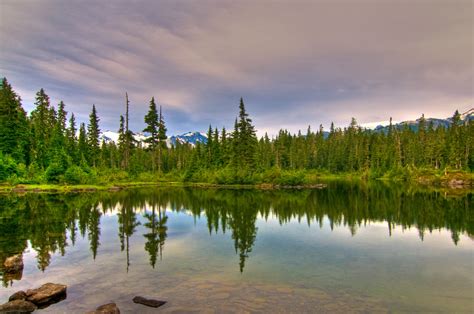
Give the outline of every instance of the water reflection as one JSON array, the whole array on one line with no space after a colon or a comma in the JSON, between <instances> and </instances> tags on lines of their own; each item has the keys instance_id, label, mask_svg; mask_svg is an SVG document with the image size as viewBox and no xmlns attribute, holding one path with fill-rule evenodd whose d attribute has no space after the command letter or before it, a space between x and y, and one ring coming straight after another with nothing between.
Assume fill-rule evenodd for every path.
<instances>
[{"instance_id":1,"label":"water reflection","mask_svg":"<svg viewBox=\"0 0 474 314\"><path fill-rule=\"evenodd\" d=\"M2 266L7 257L21 253L30 245L36 253L37 267L43 271L49 266L52 253L66 254L68 245L74 246L78 235L88 239L92 258L96 259L101 237L101 216L106 215L118 215L118 233L121 251L126 251L126 270L130 268L130 239L142 222L146 231L143 235L145 241L144 250L149 254L149 263L154 269L158 259L162 259L168 232L168 218L166 211L191 213L197 219L206 216L209 233L230 233L239 261L239 268L242 273L254 246L258 231L256 226L257 218L267 219L271 216L276 217L281 225L295 219L311 226L322 226L324 218L329 222L331 229L335 226L345 226L356 236L358 228L369 222L383 222L387 224L387 231L389 235L396 224L406 228L417 227L421 241L426 233L439 229L449 229L454 244L458 243L461 234L474 235L474 220L471 192L456 196L448 196L440 192L413 190L402 188L385 187L379 184L371 186L357 185L335 185L323 190L277 191L199 189L136 189L110 193L64 194L60 195L46 194L6 195L0 197L0 261ZM21 275L2 275L3 283L6 287L9 281L21 279Z\"/></svg>"}]
</instances>

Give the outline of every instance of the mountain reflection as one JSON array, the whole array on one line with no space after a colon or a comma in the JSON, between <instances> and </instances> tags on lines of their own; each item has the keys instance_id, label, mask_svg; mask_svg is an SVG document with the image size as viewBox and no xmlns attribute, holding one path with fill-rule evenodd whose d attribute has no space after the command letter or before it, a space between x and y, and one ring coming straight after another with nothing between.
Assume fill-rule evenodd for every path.
<instances>
[{"instance_id":1,"label":"mountain reflection","mask_svg":"<svg viewBox=\"0 0 474 314\"><path fill-rule=\"evenodd\" d=\"M49 266L52 253L66 254L68 245L74 246L78 235L88 239L92 258L96 259L101 237L101 217L106 214L116 214L118 218L118 235L122 252L126 250L126 269L130 268L130 237L136 233L141 220L145 231L142 235L145 239L144 250L148 253L150 265L155 268L158 259L162 259L168 232L168 211L191 213L197 219L205 215L210 234L230 232L239 261L239 266L241 273L256 241L258 229L256 223L258 218L268 219L270 215L277 218L281 225L293 220L321 227L326 217L332 230L335 226L346 226L354 236L359 227L370 222L386 222L389 235L394 226L399 225L403 228L417 228L422 241L425 233L438 229L450 230L453 242L457 244L461 234L474 235L472 192L457 196L447 196L441 192L389 187L381 185L336 185L320 190L271 190L267 191L248 190L192 189L178 188L134 189L111 193L105 192L78 194L45 194L7 195L0 196L0 261L2 266L7 257L21 253L30 245L36 253L37 267L43 271ZM11 280L20 278L8 276L2 272L4 286Z\"/></svg>"}]
</instances>

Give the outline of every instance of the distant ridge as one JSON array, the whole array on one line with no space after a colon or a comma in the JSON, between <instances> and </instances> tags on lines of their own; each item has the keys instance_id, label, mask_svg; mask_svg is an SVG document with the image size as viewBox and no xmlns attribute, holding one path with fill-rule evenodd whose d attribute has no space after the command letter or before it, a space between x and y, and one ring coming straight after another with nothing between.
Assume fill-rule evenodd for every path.
<instances>
[{"instance_id":1,"label":"distant ridge","mask_svg":"<svg viewBox=\"0 0 474 314\"><path fill-rule=\"evenodd\" d=\"M207 144L207 136L205 133L197 131L191 132L192 131L181 134L169 136L166 141L169 148L177 143L188 144L194 146L198 143ZM449 127L452 123L452 117L443 119L437 118L425 118L427 126L432 122L434 128L441 127ZM418 129L420 118L415 120L408 120L393 124L393 127L400 130L407 126L416 132ZM107 143L113 142L117 143L119 135L117 132L107 130L101 133L100 140L104 140ZM464 124L474 119L474 107L461 114L461 120ZM145 133L135 133L134 137L136 141L146 147L147 145L144 141L149 135ZM377 132L387 132L389 127L388 125L378 125L373 130ZM325 139L329 134L329 132L325 131L323 132Z\"/></svg>"}]
</instances>

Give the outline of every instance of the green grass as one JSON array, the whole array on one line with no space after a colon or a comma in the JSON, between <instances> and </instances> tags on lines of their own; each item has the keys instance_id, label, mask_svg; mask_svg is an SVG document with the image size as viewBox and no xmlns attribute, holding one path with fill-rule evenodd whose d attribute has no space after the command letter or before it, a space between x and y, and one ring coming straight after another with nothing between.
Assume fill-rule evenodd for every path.
<instances>
[{"instance_id":1,"label":"green grass","mask_svg":"<svg viewBox=\"0 0 474 314\"><path fill-rule=\"evenodd\" d=\"M285 170L273 169L261 172L237 174L231 172L227 169L207 170L199 171L187 180L175 175L142 175L135 180L128 180L124 177L117 180L107 177L99 177L97 183L85 184L68 184L64 183L52 184L16 184L8 183L0 184L0 192L8 192L12 191L21 192L70 192L114 190L133 187L148 186L176 186L239 188L256 188L267 189L285 187L313 187L317 184L339 181L350 182L365 182L374 179L386 182L405 182L413 185L472 188L474 184L474 173L455 170L445 171L426 169L408 169L404 168L396 171L390 171L381 176L375 174L358 172L350 173L333 173L325 171L311 170Z\"/></svg>"}]
</instances>

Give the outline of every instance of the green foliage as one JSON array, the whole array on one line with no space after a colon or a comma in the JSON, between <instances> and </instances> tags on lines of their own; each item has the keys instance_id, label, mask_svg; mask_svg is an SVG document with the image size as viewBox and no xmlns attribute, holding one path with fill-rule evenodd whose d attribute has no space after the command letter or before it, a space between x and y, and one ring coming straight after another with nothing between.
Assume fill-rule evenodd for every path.
<instances>
[{"instance_id":1,"label":"green foliage","mask_svg":"<svg viewBox=\"0 0 474 314\"><path fill-rule=\"evenodd\" d=\"M153 150L156 148L160 141L159 136L159 118L155 102L154 97L151 98L149 110L144 119L146 126L143 131L149 133L149 137L145 141L149 144L149 148Z\"/></svg>"},{"instance_id":2,"label":"green foliage","mask_svg":"<svg viewBox=\"0 0 474 314\"><path fill-rule=\"evenodd\" d=\"M3 78L0 88L0 152L13 156L17 160L21 162L29 161L29 151L28 151L30 127L29 122L27 118L26 113L22 107L20 98L13 90L11 86L5 78Z\"/></svg>"},{"instance_id":3,"label":"green foliage","mask_svg":"<svg viewBox=\"0 0 474 314\"><path fill-rule=\"evenodd\" d=\"M269 183L279 185L300 185L314 182L323 177L350 177L404 181L430 177L446 177L449 172L460 171L470 174L474 168L474 121L463 121L457 110L452 117L452 124L448 127L436 127L422 116L417 127L391 125L384 131L374 131L361 128L353 117L347 128L339 128L331 124L330 133L325 133L321 125L315 133L309 126L304 134L300 131L295 134L283 129L272 139L266 134L259 140L242 98L239 104L239 113L235 121L233 132L229 133L223 127L221 132L210 125L207 134L207 143L194 145L177 143L171 147L166 147L167 131L161 106L158 110L154 97L150 100L148 112L144 118L146 125L144 131L152 135L146 141L148 146L137 143L128 127L129 119L129 102L127 93L125 118L120 116L119 138L117 143L100 141L99 117L93 104L88 124L80 123L78 138L75 116L71 113L67 127L67 112L63 101L55 107L50 104L49 97L43 89L37 92L34 110L28 118L22 107L20 98L7 81L3 78L0 91L0 152L3 156L1 162L0 181L36 183L55 182L107 183L131 180L151 181L176 180L222 184L250 184Z\"/></svg>"},{"instance_id":4,"label":"green foliage","mask_svg":"<svg viewBox=\"0 0 474 314\"><path fill-rule=\"evenodd\" d=\"M7 180L10 176L18 174L17 173L17 165L15 160L10 156L3 156L0 152L0 181L3 181Z\"/></svg>"},{"instance_id":5,"label":"green foliage","mask_svg":"<svg viewBox=\"0 0 474 314\"><path fill-rule=\"evenodd\" d=\"M95 106L93 105L91 113L89 117L90 119L88 127L87 136L88 152L87 157L89 158L90 164L95 167L98 163L98 159L100 154L100 144L99 137L100 133L99 124L99 120Z\"/></svg>"},{"instance_id":6,"label":"green foliage","mask_svg":"<svg viewBox=\"0 0 474 314\"><path fill-rule=\"evenodd\" d=\"M64 182L71 184L84 184L88 183L88 173L85 172L81 167L74 165L68 168L64 174Z\"/></svg>"},{"instance_id":7,"label":"green foliage","mask_svg":"<svg viewBox=\"0 0 474 314\"><path fill-rule=\"evenodd\" d=\"M58 183L62 181L63 180L63 176L66 171L66 169L63 164L56 162L52 162L48 167L45 172L45 177L48 183Z\"/></svg>"},{"instance_id":8,"label":"green foliage","mask_svg":"<svg viewBox=\"0 0 474 314\"><path fill-rule=\"evenodd\" d=\"M274 183L281 185L288 186L292 186L301 185L305 183L305 175L304 171L298 170L294 171L287 171L283 172L279 178L275 179Z\"/></svg>"}]
</instances>

